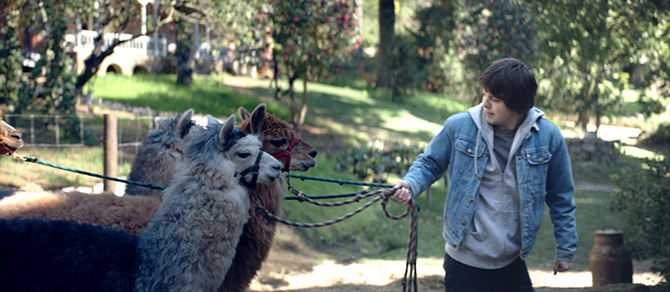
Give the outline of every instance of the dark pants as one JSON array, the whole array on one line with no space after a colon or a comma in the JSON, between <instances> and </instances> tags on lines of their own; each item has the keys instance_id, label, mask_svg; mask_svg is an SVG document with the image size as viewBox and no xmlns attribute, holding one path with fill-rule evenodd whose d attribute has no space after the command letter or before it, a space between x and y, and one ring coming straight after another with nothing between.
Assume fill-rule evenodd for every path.
<instances>
[{"instance_id":1,"label":"dark pants","mask_svg":"<svg viewBox=\"0 0 670 292\"><path fill-rule=\"evenodd\" d=\"M527 269L525 262L519 258L509 265L499 269L480 269L463 264L453 259L447 255L445 255L444 267L445 271L445 277L444 282L446 292L467 291L493 292L504 291L516 292L527 291L534 291Z\"/></svg>"}]
</instances>

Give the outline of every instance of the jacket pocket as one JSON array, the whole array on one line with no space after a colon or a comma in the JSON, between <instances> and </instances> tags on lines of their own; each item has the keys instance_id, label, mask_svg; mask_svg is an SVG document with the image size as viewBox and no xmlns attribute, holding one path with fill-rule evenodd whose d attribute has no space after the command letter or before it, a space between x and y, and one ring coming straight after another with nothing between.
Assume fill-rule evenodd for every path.
<instances>
[{"instance_id":1,"label":"jacket pocket","mask_svg":"<svg viewBox=\"0 0 670 292\"><path fill-rule=\"evenodd\" d=\"M551 161L552 155L545 146L540 148L537 148L525 150L522 154L525 161L525 182L534 187L534 191L544 192L544 187L546 184L549 162Z\"/></svg>"},{"instance_id":2,"label":"jacket pocket","mask_svg":"<svg viewBox=\"0 0 670 292\"><path fill-rule=\"evenodd\" d=\"M474 159L477 158L478 168L483 171L486 161L482 158L486 152L487 146L484 141L480 141L479 145L469 139L463 138L457 138L454 144L456 150L454 160L452 164L459 174L464 175L474 174Z\"/></svg>"},{"instance_id":3,"label":"jacket pocket","mask_svg":"<svg viewBox=\"0 0 670 292\"><path fill-rule=\"evenodd\" d=\"M527 161L530 165L535 166L546 164L550 161L551 157L552 156L550 152L546 151L541 151L541 150L537 152L527 152L526 155Z\"/></svg>"}]
</instances>

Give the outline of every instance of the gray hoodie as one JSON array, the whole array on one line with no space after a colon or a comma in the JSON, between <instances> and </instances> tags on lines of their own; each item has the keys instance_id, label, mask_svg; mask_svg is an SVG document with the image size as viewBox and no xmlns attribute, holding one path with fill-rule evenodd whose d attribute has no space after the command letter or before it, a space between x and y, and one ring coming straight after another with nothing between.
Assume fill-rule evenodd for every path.
<instances>
[{"instance_id":1,"label":"gray hoodie","mask_svg":"<svg viewBox=\"0 0 670 292\"><path fill-rule=\"evenodd\" d=\"M485 167L484 173L479 191L480 195L475 210L473 218L461 245L458 249L448 244L445 247L447 253L456 260L471 266L484 269L497 269L507 266L519 257L521 248L520 203L515 167L512 161L517 151L527 135L535 125L537 120L545 114L537 108L531 108L519 126L513 140L504 173L500 168L495 155L490 155ZM486 120L482 104L469 109L470 114L478 129L477 143L486 143L489 153L494 153L494 129Z\"/></svg>"}]
</instances>

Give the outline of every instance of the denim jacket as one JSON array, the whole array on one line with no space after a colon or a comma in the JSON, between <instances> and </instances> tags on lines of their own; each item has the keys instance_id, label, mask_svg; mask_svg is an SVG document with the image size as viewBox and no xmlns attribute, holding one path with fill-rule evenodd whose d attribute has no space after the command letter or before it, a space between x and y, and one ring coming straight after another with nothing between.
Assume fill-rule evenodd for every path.
<instances>
[{"instance_id":1,"label":"denim jacket","mask_svg":"<svg viewBox=\"0 0 670 292\"><path fill-rule=\"evenodd\" d=\"M557 243L556 260L571 261L577 246L578 237L576 230L574 188L570 161L565 140L556 125L542 118L538 118L518 149L513 155L516 166L516 172L520 197L521 241L520 258L525 259L533 249L543 216L545 203L549 208L549 212ZM475 207L478 201L481 178L486 164L490 158L485 141L478 141L479 130L468 111L449 117L441 131L436 135L423 153L419 156L403 179L410 184L415 197L419 195L443 175L445 171L449 171L450 184L444 210L443 235L448 245L458 249L469 226L473 220Z\"/></svg>"}]
</instances>

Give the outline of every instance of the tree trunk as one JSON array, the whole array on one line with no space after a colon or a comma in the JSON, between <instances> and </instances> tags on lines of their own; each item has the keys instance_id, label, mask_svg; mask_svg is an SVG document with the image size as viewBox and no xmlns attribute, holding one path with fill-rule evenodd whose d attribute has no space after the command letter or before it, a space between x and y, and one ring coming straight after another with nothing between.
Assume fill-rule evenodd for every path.
<instances>
[{"instance_id":1,"label":"tree trunk","mask_svg":"<svg viewBox=\"0 0 670 292\"><path fill-rule=\"evenodd\" d=\"M581 132L585 134L589 133L588 132L587 127L589 120L589 116L588 111L587 109L583 109L579 111L577 120L576 125Z\"/></svg>"},{"instance_id":2,"label":"tree trunk","mask_svg":"<svg viewBox=\"0 0 670 292\"><path fill-rule=\"evenodd\" d=\"M176 54L178 69L177 84L189 87L192 86L193 80L194 57L193 42L192 38L194 35L191 28L192 24L184 21L178 21L176 24L177 46Z\"/></svg>"},{"instance_id":3,"label":"tree trunk","mask_svg":"<svg viewBox=\"0 0 670 292\"><path fill-rule=\"evenodd\" d=\"M305 118L307 111L307 90L308 80L307 75L303 80L303 91L300 110L299 112L299 116L297 126L298 129L302 128Z\"/></svg>"},{"instance_id":4,"label":"tree trunk","mask_svg":"<svg viewBox=\"0 0 670 292\"><path fill-rule=\"evenodd\" d=\"M395 13L394 0L379 0L379 43L376 55L377 67L377 88L390 88L391 84L391 80L389 72L388 56L390 56L394 34Z\"/></svg>"},{"instance_id":5,"label":"tree trunk","mask_svg":"<svg viewBox=\"0 0 670 292\"><path fill-rule=\"evenodd\" d=\"M596 137L598 137L598 132L600 129L600 103L598 103L598 96L597 93L594 97L594 98L596 102Z\"/></svg>"},{"instance_id":6,"label":"tree trunk","mask_svg":"<svg viewBox=\"0 0 670 292\"><path fill-rule=\"evenodd\" d=\"M295 102L295 96L294 83L295 79L293 79L289 78L289 83L290 101L289 106L291 114L291 120L294 125L297 124L297 118Z\"/></svg>"},{"instance_id":7,"label":"tree trunk","mask_svg":"<svg viewBox=\"0 0 670 292\"><path fill-rule=\"evenodd\" d=\"M280 100L281 98L281 93L280 76L279 77L280 71L279 66L279 62L277 59L276 51L274 49L272 53L273 73L273 78L276 88L274 96L276 100Z\"/></svg>"},{"instance_id":8,"label":"tree trunk","mask_svg":"<svg viewBox=\"0 0 670 292\"><path fill-rule=\"evenodd\" d=\"M358 36L361 40L361 44L357 50L356 56L360 58L363 58L363 47L362 43L363 35L363 0L355 0L356 21L358 22Z\"/></svg>"},{"instance_id":9,"label":"tree trunk","mask_svg":"<svg viewBox=\"0 0 670 292\"><path fill-rule=\"evenodd\" d=\"M96 49L87 58L84 62L84 66L85 68L81 74L77 77L75 86L78 93L81 93L85 84L94 76L96 75L98 71L100 66L106 57L112 54L116 45L113 45L103 51L98 50L101 46L96 45ZM103 36L102 34L95 38L97 44L98 39L102 40Z\"/></svg>"}]
</instances>

